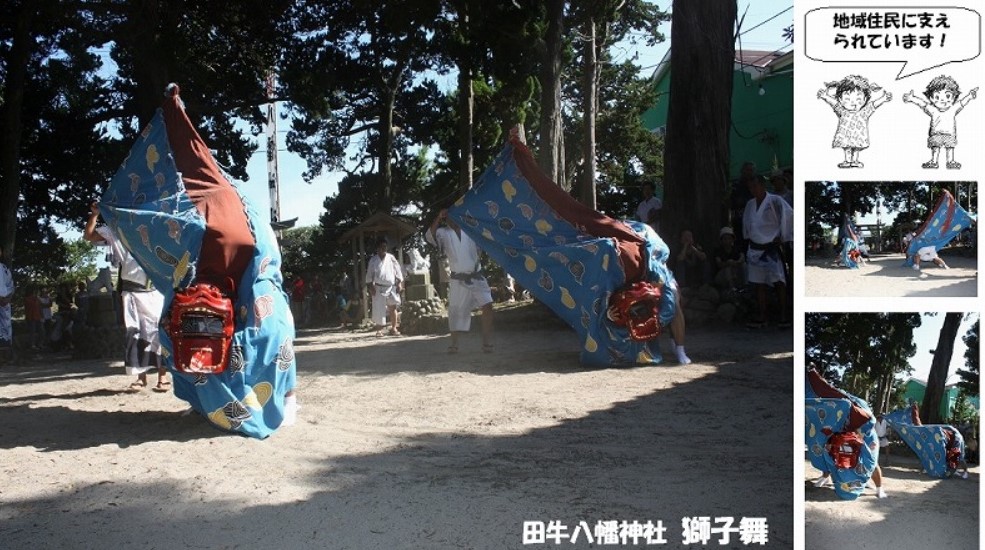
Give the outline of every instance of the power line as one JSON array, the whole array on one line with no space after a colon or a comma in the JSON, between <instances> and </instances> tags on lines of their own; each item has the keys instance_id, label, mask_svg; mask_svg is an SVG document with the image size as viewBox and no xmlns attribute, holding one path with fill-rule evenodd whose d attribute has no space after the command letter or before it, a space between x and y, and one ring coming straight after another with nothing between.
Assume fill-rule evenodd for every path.
<instances>
[{"instance_id":1,"label":"power line","mask_svg":"<svg viewBox=\"0 0 985 550\"><path fill-rule=\"evenodd\" d=\"M792 5L758 24L740 33L740 36L758 28L785 13L792 10Z\"/></svg>"}]
</instances>

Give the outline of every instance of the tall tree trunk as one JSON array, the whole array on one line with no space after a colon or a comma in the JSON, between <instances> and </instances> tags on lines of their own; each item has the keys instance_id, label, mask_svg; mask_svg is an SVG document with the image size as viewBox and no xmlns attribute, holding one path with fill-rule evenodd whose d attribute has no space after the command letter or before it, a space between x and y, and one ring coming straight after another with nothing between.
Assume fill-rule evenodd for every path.
<instances>
[{"instance_id":1,"label":"tall tree trunk","mask_svg":"<svg viewBox=\"0 0 985 550\"><path fill-rule=\"evenodd\" d=\"M596 200L596 138L595 131L598 106L597 101L598 74L596 24L595 18L590 18L587 22L584 43L584 72L583 95L584 99L583 116L585 126L584 131L583 156L585 164L579 188L580 199L582 203L593 209L597 209Z\"/></svg>"},{"instance_id":2,"label":"tall tree trunk","mask_svg":"<svg viewBox=\"0 0 985 550\"><path fill-rule=\"evenodd\" d=\"M390 78L385 80L379 127L379 138L381 142L379 152L379 166L381 191L379 209L388 214L392 213L394 201L392 167L392 162L395 131L394 126L394 116L396 97L401 85L407 64L407 60L401 59L394 68Z\"/></svg>"},{"instance_id":3,"label":"tall tree trunk","mask_svg":"<svg viewBox=\"0 0 985 550\"><path fill-rule=\"evenodd\" d=\"M563 139L561 113L561 85L564 0L546 0L548 24L545 40L545 49L540 78L541 89L541 100L540 133L538 159L541 169L557 184L565 188L563 162Z\"/></svg>"},{"instance_id":4,"label":"tall tree trunk","mask_svg":"<svg viewBox=\"0 0 985 550\"><path fill-rule=\"evenodd\" d=\"M391 159L394 139L393 128L395 99L396 91L392 87L388 87L384 95L379 130L379 138L381 142L379 157L379 167L381 191L379 209L390 215L394 201L392 185L392 170Z\"/></svg>"},{"instance_id":5,"label":"tall tree trunk","mask_svg":"<svg viewBox=\"0 0 985 550\"><path fill-rule=\"evenodd\" d=\"M674 0L673 5L671 40L671 76L668 120L664 154L665 196L661 226L664 235L672 244L683 229L691 229L697 241L709 249L718 241L718 229L723 223L723 209L728 199L729 138L731 125L731 100L734 65L734 28L737 9L735 0Z\"/></svg>"},{"instance_id":6,"label":"tall tree trunk","mask_svg":"<svg viewBox=\"0 0 985 550\"><path fill-rule=\"evenodd\" d=\"M27 73L34 42L30 30L35 13L33 2L23 1L14 26L14 31L6 62L6 73L3 88L3 99L0 105L0 126L3 130L0 134L0 245L3 249L4 264L12 265L15 254L15 242L18 204L20 193L20 149L22 133L22 114L24 94L27 83Z\"/></svg>"},{"instance_id":7,"label":"tall tree trunk","mask_svg":"<svg viewBox=\"0 0 985 550\"><path fill-rule=\"evenodd\" d=\"M143 128L151 119L156 111L163 103L165 89L171 80L170 69L174 62L172 51L173 46L165 35L176 22L174 13L167 13L167 6L156 0L139 0L128 9L128 20L130 31L126 47L134 54L134 79L136 86L134 102L138 115L139 127Z\"/></svg>"},{"instance_id":8,"label":"tall tree trunk","mask_svg":"<svg viewBox=\"0 0 985 550\"><path fill-rule=\"evenodd\" d=\"M945 316L929 374L924 398L921 407L920 414L922 421L926 424L939 424L946 421L941 414L941 403L947 378L955 341L963 314L959 313L949 312Z\"/></svg>"},{"instance_id":9,"label":"tall tree trunk","mask_svg":"<svg viewBox=\"0 0 985 550\"><path fill-rule=\"evenodd\" d=\"M474 162L473 157L473 141L472 130L474 114L473 68L470 50L471 25L468 7L468 2L462 2L459 8L459 28L463 41L459 62L458 90L459 94L459 144L460 150L459 191L463 193L471 188Z\"/></svg>"}]
</instances>

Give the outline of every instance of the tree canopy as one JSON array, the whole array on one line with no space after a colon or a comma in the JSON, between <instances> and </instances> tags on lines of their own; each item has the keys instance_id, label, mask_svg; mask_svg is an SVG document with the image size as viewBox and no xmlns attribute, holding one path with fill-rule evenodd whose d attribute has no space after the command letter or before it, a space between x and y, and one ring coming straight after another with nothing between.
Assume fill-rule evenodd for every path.
<instances>
[{"instance_id":1,"label":"tree canopy","mask_svg":"<svg viewBox=\"0 0 985 550\"><path fill-rule=\"evenodd\" d=\"M921 316L917 313L808 313L805 320L805 351L808 364L813 364L820 374L840 387L867 400L877 410L885 410L890 402L896 377L910 372L909 359L915 355L917 350L913 340L913 330L921 325Z\"/></svg>"},{"instance_id":2,"label":"tree canopy","mask_svg":"<svg viewBox=\"0 0 985 550\"><path fill-rule=\"evenodd\" d=\"M653 103L652 89L636 64L615 61L609 48L631 35L650 42L662 40L658 28L669 16L643 0L598 3L592 9L562 1L560 16L539 2L482 2L475 0L269 0L232 3L96 0L78 3L55 0L13 0L0 6L0 116L5 128L0 144L0 244L15 264L56 261L63 225L81 227L90 202L99 196L138 132L160 104L166 83L178 82L186 108L222 167L235 179L246 180L246 162L257 151L264 118L262 106L274 98L288 122L287 148L306 160L308 181L329 169L349 172L336 195L327 200L321 228L325 239L376 210L421 216L455 194L459 167L468 152L480 170L498 150L510 126L524 122L532 145L544 147L543 109L558 109L559 143L577 144L587 116L596 117L599 138L594 154L599 170L599 203L613 215L627 215L637 181L662 175L662 142L644 130L639 117ZM582 59L588 52L578 33L566 32L551 46L549 31L583 29L590 19L597 29L597 112L583 113ZM588 165L583 151L564 152L560 174L573 174ZM557 82L561 103L544 105L544 91L548 72ZM467 137L462 134L465 98L475 107ZM455 75L468 68L468 91ZM557 64L553 72L541 71L548 62ZM277 85L267 90L271 74ZM323 254L338 252L326 245Z\"/></svg>"}]
</instances>

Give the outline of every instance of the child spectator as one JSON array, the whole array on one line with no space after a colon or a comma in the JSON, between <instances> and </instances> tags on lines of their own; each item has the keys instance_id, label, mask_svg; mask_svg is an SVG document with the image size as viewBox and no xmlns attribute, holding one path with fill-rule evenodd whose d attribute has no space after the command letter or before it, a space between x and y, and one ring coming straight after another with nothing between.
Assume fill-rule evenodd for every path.
<instances>
[{"instance_id":1,"label":"child spectator","mask_svg":"<svg viewBox=\"0 0 985 550\"><path fill-rule=\"evenodd\" d=\"M743 253L734 246L735 241L733 228L727 226L720 229L720 243L715 253L715 263L717 271L715 282L717 286L734 291L745 283L744 269L745 261Z\"/></svg>"}]
</instances>

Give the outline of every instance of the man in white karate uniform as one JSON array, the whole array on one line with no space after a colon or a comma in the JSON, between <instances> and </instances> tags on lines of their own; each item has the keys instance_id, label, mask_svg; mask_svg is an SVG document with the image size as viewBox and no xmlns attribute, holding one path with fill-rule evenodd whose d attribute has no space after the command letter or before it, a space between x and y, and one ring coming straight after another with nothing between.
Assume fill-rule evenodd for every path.
<instances>
[{"instance_id":1,"label":"man in white karate uniform","mask_svg":"<svg viewBox=\"0 0 985 550\"><path fill-rule=\"evenodd\" d=\"M387 315L391 318L390 334L396 336L400 335L397 309L401 302L400 296L403 284L403 273L398 261L393 255L387 252L387 237L381 237L377 242L377 253L369 260L365 283L372 298L372 307L371 314L372 320L377 329L376 336L383 336L383 328L387 323Z\"/></svg>"},{"instance_id":2,"label":"man in white karate uniform","mask_svg":"<svg viewBox=\"0 0 985 550\"><path fill-rule=\"evenodd\" d=\"M780 308L779 328L790 328L790 321L787 317L787 303L786 280L782 256L784 243L793 242L793 210L781 196L767 193L762 176L755 175L747 177L746 184L753 198L748 201L743 216L743 230L749 246L747 252L747 276L750 283L756 284L759 319L746 324L750 328L763 328L767 326L767 287L771 286L775 289Z\"/></svg>"},{"instance_id":3,"label":"man in white karate uniform","mask_svg":"<svg viewBox=\"0 0 985 550\"><path fill-rule=\"evenodd\" d=\"M481 323L483 351L490 354L493 350L492 339L492 299L490 287L480 271L478 247L447 214L447 209L442 209L434 220L425 235L426 240L437 247L448 259L450 270L448 319L451 336L451 343L448 349L448 353L457 353L459 334L470 330L472 310L482 308ZM446 222L446 226L438 227L442 221Z\"/></svg>"}]
</instances>

